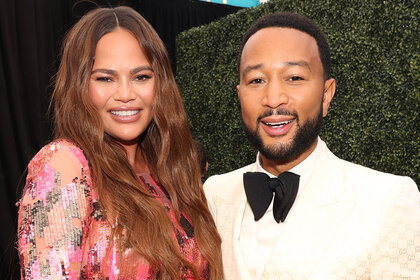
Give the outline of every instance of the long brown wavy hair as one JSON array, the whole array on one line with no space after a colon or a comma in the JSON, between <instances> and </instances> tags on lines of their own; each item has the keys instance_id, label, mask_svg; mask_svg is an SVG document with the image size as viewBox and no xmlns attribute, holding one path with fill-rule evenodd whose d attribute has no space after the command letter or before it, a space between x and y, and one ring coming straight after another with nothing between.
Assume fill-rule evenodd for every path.
<instances>
[{"instance_id":1,"label":"long brown wavy hair","mask_svg":"<svg viewBox=\"0 0 420 280\"><path fill-rule=\"evenodd\" d=\"M85 152L92 168L94 184L98 191L100 203L109 222L117 221L111 232L116 238L121 249L132 247L148 261L154 272L158 271L161 279L176 279L180 277L180 266L189 267L198 278L195 265L187 261L180 251L172 236L173 226L166 209L152 196L147 192L128 162L124 149L113 139L104 132L102 121L90 100L88 93L88 87L97 43L101 37L117 28L122 28L132 33L137 39L152 66L156 78L153 108L153 119L139 141L139 146L154 179L167 190L177 216L182 209L194 226L194 235L200 251L209 262L211 279L222 279L221 241L207 206L206 201L201 185L199 168L187 118L179 91L175 81L165 46L153 28L140 14L128 7L98 8L83 16L68 33L63 44L62 59L56 76L52 102L54 110L55 138L65 138L74 142Z\"/></svg>"}]
</instances>

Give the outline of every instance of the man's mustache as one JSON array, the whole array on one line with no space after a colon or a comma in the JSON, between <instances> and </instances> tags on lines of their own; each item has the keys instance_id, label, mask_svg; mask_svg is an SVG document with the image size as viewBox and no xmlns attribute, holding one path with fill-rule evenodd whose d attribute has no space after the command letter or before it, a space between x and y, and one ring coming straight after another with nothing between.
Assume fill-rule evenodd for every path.
<instances>
[{"instance_id":1,"label":"man's mustache","mask_svg":"<svg viewBox=\"0 0 420 280\"><path fill-rule=\"evenodd\" d=\"M271 116L278 115L294 116L297 119L295 120L299 120L298 114L296 112L292 112L287 110L283 108L279 108L275 109L269 109L267 110L257 118L257 123L261 121L263 118Z\"/></svg>"}]
</instances>

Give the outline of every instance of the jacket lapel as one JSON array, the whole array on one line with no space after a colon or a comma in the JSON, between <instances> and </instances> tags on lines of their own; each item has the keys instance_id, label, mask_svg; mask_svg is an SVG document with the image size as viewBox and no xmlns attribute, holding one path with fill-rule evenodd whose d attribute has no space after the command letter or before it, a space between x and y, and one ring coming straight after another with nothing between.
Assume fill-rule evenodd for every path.
<instances>
[{"instance_id":1,"label":"jacket lapel","mask_svg":"<svg viewBox=\"0 0 420 280\"><path fill-rule=\"evenodd\" d=\"M334 239L337 232L344 221L354 207L354 196L351 191L346 185L339 161L328 149L324 142L319 160L313 174L302 192L296 200L284 224L285 229L279 238L272 255L266 265L262 279L279 279L289 274L293 279L309 279L311 274L316 268Z\"/></svg>"},{"instance_id":2,"label":"jacket lapel","mask_svg":"<svg viewBox=\"0 0 420 280\"><path fill-rule=\"evenodd\" d=\"M247 270L243 258L242 251L239 245L239 239L242 221L247 201L243 186L242 174L240 179L235 181L233 186L225 186L231 188L232 192L228 196L222 197L216 195L212 196L217 210L216 221L217 226L222 239L222 248L225 279L238 279L245 280L252 279ZM246 172L255 170L255 164L253 164Z\"/></svg>"}]
</instances>

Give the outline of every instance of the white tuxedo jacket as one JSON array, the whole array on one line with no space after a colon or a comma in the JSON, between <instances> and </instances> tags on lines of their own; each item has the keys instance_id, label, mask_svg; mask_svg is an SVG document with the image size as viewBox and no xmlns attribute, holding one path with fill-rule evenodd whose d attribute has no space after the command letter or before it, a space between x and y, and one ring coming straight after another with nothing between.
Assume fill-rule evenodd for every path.
<instances>
[{"instance_id":1,"label":"white tuxedo jacket","mask_svg":"<svg viewBox=\"0 0 420 280\"><path fill-rule=\"evenodd\" d=\"M313 280L344 279L420 279L420 194L414 181L409 178L383 173L339 159L330 152L325 143L321 141L321 153L313 174L293 205L283 226L287 242L276 242L271 256L264 269L262 279L309 279ZM243 184L243 172L255 171L256 163L226 174L213 176L205 182L204 187L210 208L222 239L222 249L225 280L244 280L253 279L245 266L239 241L242 219L247 202Z\"/></svg>"}]
</instances>

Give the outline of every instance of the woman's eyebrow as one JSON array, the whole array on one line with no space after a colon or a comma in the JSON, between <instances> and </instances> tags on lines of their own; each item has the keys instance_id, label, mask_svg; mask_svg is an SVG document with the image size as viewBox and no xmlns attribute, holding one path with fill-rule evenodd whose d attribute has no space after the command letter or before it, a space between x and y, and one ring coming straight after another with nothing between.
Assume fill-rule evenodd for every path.
<instances>
[{"instance_id":1,"label":"woman's eyebrow","mask_svg":"<svg viewBox=\"0 0 420 280\"><path fill-rule=\"evenodd\" d=\"M154 72L152 68L149 66L139 66L141 67L137 67L131 70L130 69L130 74L133 74L144 70L148 70Z\"/></svg>"}]
</instances>

